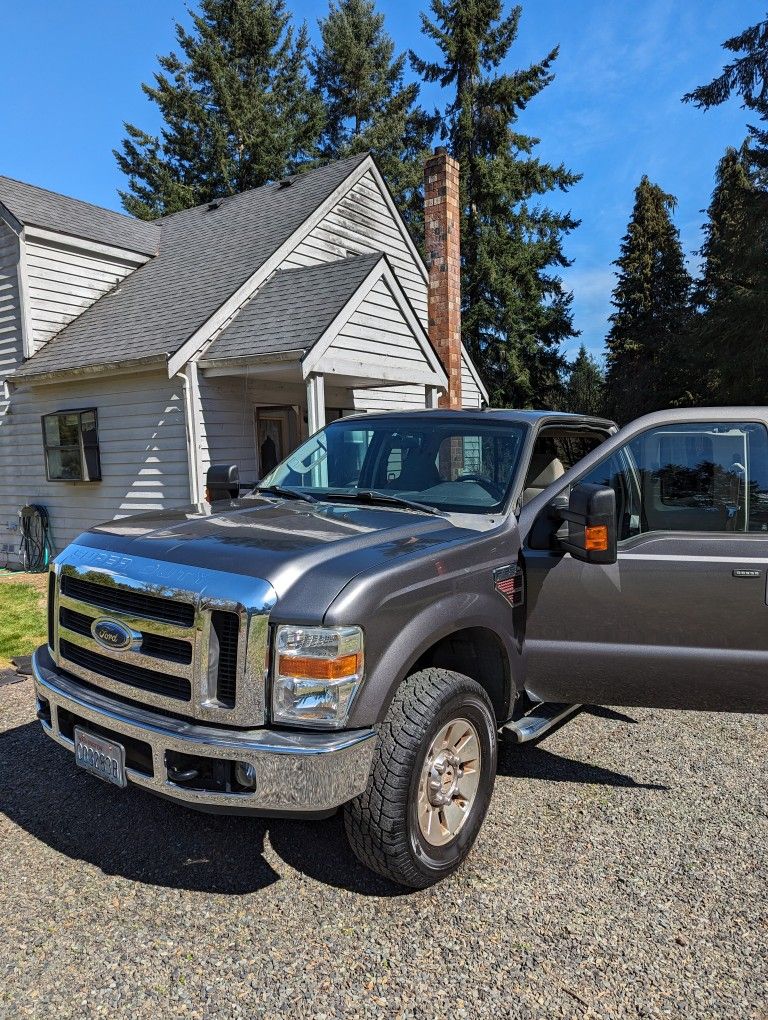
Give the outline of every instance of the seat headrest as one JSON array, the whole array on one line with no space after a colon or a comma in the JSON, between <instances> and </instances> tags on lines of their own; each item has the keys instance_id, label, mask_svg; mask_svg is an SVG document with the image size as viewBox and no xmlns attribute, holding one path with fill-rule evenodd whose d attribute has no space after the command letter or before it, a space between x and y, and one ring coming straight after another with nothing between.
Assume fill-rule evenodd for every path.
<instances>
[{"instance_id":1,"label":"seat headrest","mask_svg":"<svg viewBox=\"0 0 768 1020\"><path fill-rule=\"evenodd\" d=\"M526 488L542 489L553 483L565 474L565 469L560 459L547 454L533 456L526 483Z\"/></svg>"}]
</instances>

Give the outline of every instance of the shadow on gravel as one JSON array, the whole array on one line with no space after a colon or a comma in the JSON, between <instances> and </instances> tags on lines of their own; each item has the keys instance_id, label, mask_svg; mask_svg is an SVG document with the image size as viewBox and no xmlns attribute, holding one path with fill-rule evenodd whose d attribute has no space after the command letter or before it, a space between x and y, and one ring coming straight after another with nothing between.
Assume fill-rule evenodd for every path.
<instances>
[{"instance_id":1,"label":"shadow on gravel","mask_svg":"<svg viewBox=\"0 0 768 1020\"><path fill-rule=\"evenodd\" d=\"M660 791L669 789L667 785L651 783L639 783L630 776L604 768L557 755L535 745L519 746L502 743L499 748L497 775L501 776L543 780L553 782L568 782L643 789Z\"/></svg>"},{"instance_id":2,"label":"shadow on gravel","mask_svg":"<svg viewBox=\"0 0 768 1020\"><path fill-rule=\"evenodd\" d=\"M265 839L289 866L316 880L366 895L391 896L409 892L376 876L359 864L348 849L340 816L316 822L221 816L196 812L133 787L120 791L77 769L72 756L46 737L36 722L0 733L0 813L59 853L95 866L104 872L140 882L184 890L236 895L253 893L281 879L263 856Z\"/></svg>"},{"instance_id":3,"label":"shadow on gravel","mask_svg":"<svg viewBox=\"0 0 768 1020\"><path fill-rule=\"evenodd\" d=\"M638 720L616 710L600 706L584 706L580 712L609 720L623 722L631 724L638 724Z\"/></svg>"}]
</instances>

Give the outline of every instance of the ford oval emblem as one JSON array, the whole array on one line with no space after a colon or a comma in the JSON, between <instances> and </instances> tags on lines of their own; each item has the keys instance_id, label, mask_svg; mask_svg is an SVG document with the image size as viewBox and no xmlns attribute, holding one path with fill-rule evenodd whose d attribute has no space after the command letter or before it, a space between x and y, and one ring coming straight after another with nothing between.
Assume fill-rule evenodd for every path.
<instances>
[{"instance_id":1,"label":"ford oval emblem","mask_svg":"<svg viewBox=\"0 0 768 1020\"><path fill-rule=\"evenodd\" d=\"M96 619L91 626L91 632L98 644L105 648L121 651L130 648L136 638L133 632L121 624L109 619Z\"/></svg>"}]
</instances>

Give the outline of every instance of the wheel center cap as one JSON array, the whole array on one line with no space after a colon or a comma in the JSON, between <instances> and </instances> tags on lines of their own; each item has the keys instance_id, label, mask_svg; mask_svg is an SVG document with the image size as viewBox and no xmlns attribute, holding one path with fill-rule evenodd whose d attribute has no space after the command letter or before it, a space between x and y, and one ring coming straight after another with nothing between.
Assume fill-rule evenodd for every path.
<instances>
[{"instance_id":1,"label":"wheel center cap","mask_svg":"<svg viewBox=\"0 0 768 1020\"><path fill-rule=\"evenodd\" d=\"M456 794L461 773L459 758L456 755L446 751L438 755L434 760L430 768L427 786L428 790L428 800L435 806L442 806L448 804Z\"/></svg>"}]
</instances>

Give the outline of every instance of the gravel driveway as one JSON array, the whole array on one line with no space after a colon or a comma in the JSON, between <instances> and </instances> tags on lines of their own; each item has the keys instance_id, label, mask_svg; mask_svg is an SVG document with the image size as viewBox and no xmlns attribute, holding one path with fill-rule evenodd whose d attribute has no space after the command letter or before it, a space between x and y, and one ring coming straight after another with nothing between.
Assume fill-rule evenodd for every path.
<instances>
[{"instance_id":1,"label":"gravel driveway","mask_svg":"<svg viewBox=\"0 0 768 1020\"><path fill-rule=\"evenodd\" d=\"M430 891L405 894L359 867L348 855L339 821L305 823L202 816L134 790L119 792L76 770L71 757L43 737L34 719L30 681L0 689L0 1017L357 1017L627 1017L768 1018L768 718L646 711L586 711L534 749L503 749L492 809L471 859L458 875Z\"/></svg>"}]
</instances>

